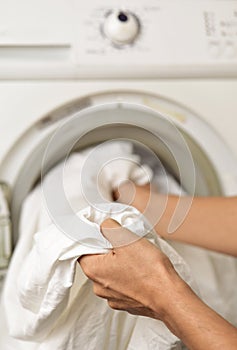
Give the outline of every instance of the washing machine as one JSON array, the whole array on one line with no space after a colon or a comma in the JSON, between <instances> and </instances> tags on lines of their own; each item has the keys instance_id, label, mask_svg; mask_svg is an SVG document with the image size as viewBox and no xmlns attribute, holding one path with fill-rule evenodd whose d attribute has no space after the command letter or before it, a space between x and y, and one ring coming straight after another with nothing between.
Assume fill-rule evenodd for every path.
<instances>
[{"instance_id":1,"label":"washing machine","mask_svg":"<svg viewBox=\"0 0 237 350\"><path fill-rule=\"evenodd\" d=\"M193 178L190 174L189 159L182 143L187 146L194 164L195 178L194 195L208 196L237 194L237 143L236 138L237 118L237 1L215 0L198 1L174 0L137 0L125 1L89 0L85 2L77 0L59 0L23 1L10 0L0 3L0 210L0 269L3 282L18 238L18 228L21 206L27 195L40 179L42 163L48 144L56 130L76 115L80 116L76 125L70 123L52 151L48 166L52 167L65 157L65 153L76 137L82 136L76 146L78 150L112 138L128 137L143 143L158 155L176 178L180 178L180 166L183 174L182 182L188 193L193 187ZM178 163L154 136L155 131L178 151ZM189 247L198 256L200 248ZM182 247L176 248L182 254ZM179 130L176 135L172 129ZM218 305L211 306L218 310ZM229 316L220 310L224 316Z\"/></svg>"}]
</instances>

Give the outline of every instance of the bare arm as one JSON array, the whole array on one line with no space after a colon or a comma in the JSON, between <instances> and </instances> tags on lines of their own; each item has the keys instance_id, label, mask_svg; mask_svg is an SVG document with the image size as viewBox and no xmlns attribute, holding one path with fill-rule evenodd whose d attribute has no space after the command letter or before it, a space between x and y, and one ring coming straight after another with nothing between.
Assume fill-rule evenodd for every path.
<instances>
[{"instance_id":1,"label":"bare arm","mask_svg":"<svg viewBox=\"0 0 237 350\"><path fill-rule=\"evenodd\" d=\"M154 318L162 320L172 332L184 342L190 350L220 350L224 349L233 350L237 348L237 329L230 324L201 301L190 288L178 275L167 257L157 248L152 244L143 238L131 244L118 248L114 248L113 252L103 255L83 256L79 261L84 271L88 277L94 281L94 292L99 296L108 300L109 306L115 309L128 311L130 313ZM103 225L102 231L106 238L110 240L113 246L116 246L116 237L123 241L123 235L131 235L131 232L122 228L115 222L111 220L107 220ZM117 228L115 233L111 228Z\"/></svg>"},{"instance_id":2,"label":"bare arm","mask_svg":"<svg viewBox=\"0 0 237 350\"><path fill-rule=\"evenodd\" d=\"M235 256L237 256L237 197L228 198L222 197L211 197L213 198L197 197L194 198L189 212L181 226L172 235L172 236L166 233L167 226L177 201L177 197L172 197L170 196L168 200L167 210L165 212L160 222L156 226L157 233L161 232L161 235L165 238L183 242L195 245L212 250Z\"/></svg>"},{"instance_id":3,"label":"bare arm","mask_svg":"<svg viewBox=\"0 0 237 350\"><path fill-rule=\"evenodd\" d=\"M169 329L185 343L190 350L199 350L203 349L216 350L226 349L231 350L237 348L237 329L230 324L201 301L191 290L187 285L180 287L180 294L176 295L174 299L172 299L164 317L164 321ZM177 283L175 287L177 288Z\"/></svg>"},{"instance_id":4,"label":"bare arm","mask_svg":"<svg viewBox=\"0 0 237 350\"><path fill-rule=\"evenodd\" d=\"M237 256L237 197L194 197L189 210L182 224L178 227L174 233L170 234L167 233L171 219L180 197L169 195L164 212L157 222L157 218L160 209L164 207L165 196L154 191L150 191L149 186L135 186L135 193L129 185L125 183L119 188L120 193L119 201L133 205L147 216L150 221L155 223L155 228L158 234L165 238L195 245L231 255ZM117 192L117 198L119 195Z\"/></svg>"}]
</instances>

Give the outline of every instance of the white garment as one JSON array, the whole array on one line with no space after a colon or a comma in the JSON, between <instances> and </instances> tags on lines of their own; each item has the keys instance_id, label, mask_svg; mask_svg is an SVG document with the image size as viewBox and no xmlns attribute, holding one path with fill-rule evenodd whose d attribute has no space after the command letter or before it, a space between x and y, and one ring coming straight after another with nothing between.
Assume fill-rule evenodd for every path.
<instances>
[{"instance_id":1,"label":"white garment","mask_svg":"<svg viewBox=\"0 0 237 350\"><path fill-rule=\"evenodd\" d=\"M42 204L40 188L38 187L30 195L24 204L21 221L21 235L13 257L5 285L3 299L5 306L5 311L11 335L28 342L16 339L8 340L8 345L1 345L1 349L62 350L86 349L111 350L181 349L181 345L178 339L159 321L131 315L125 312L116 311L109 308L106 301L95 296L92 291L92 285L80 269L77 259L81 254L100 253L106 253L111 246L100 233L99 225L105 218L110 216L139 235L144 234L144 228L151 232L146 237L159 247L169 257L177 271L186 282L193 286L190 270L181 257L163 240L159 238L152 230L148 229L146 221L142 220L138 211L131 207L127 207L125 211L110 215L109 211L111 207L109 203L105 204L107 212L88 207L80 211L78 215L91 227L96 228L97 236L95 242L88 238L88 245L76 242L64 234L54 225L44 228L52 221ZM87 176L86 182L92 184L95 180L93 171L99 171L97 166L113 159L101 172L101 176L98 180L102 194L107 200L111 200L111 189L121 181L128 179L141 183L146 183L151 173L148 168L140 169L136 163L139 159L131 155L132 145L127 143L113 142L108 145L104 145L96 155L95 161L97 165ZM72 155L64 172L64 186L66 194L72 208L77 212L87 204L80 186L80 175L91 150ZM49 185L48 189L53 187L62 171L63 165L60 165L50 172L45 180Z\"/></svg>"}]
</instances>

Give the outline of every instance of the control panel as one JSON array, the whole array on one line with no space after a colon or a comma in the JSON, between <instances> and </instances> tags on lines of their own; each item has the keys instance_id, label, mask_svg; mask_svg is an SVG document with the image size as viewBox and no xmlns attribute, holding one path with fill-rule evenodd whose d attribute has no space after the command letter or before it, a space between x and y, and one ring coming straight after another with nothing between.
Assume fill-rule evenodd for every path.
<instances>
[{"instance_id":1,"label":"control panel","mask_svg":"<svg viewBox=\"0 0 237 350\"><path fill-rule=\"evenodd\" d=\"M113 0L88 0L84 2L80 0L42 0L35 5L29 0L10 0L0 4L0 78L15 79L23 77L28 78L87 78L192 77L230 77L237 76L237 0L178 0L140 0L121 1Z\"/></svg>"}]
</instances>

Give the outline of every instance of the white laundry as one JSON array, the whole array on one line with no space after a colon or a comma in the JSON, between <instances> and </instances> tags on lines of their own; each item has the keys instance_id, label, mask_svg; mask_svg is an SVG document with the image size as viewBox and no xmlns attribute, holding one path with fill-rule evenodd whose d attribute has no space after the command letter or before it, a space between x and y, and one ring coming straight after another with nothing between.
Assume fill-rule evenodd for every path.
<instances>
[{"instance_id":1,"label":"white laundry","mask_svg":"<svg viewBox=\"0 0 237 350\"><path fill-rule=\"evenodd\" d=\"M178 272L189 284L193 286L190 270L181 257L165 241L161 239L149 228L136 209L128 207L122 212L111 213L111 189L121 181L130 179L141 184L146 183L151 175L149 168L138 168L139 157L132 155L132 145L128 143L114 142L102 146L94 159L91 150L72 155L68 161L65 170L62 164L54 168L44 181L46 185L45 189L53 187L64 170L64 186L67 197L73 210L78 213L79 217L97 232L94 241L83 235L83 244L78 243L60 231L58 227L51 223L51 219L41 200L41 191L39 186L30 194L23 207L20 230L21 235L13 257L5 285L3 299L9 328L11 335L20 339L5 338L8 345L0 342L1 349L47 350L51 349L64 350L84 349L89 350L116 350L181 349L181 343L160 321L134 316L127 313L113 310L109 308L106 301L95 296L92 291L92 284L85 276L76 260L80 255L92 253L106 253L111 246L100 233L99 225L105 218L110 216L139 235L148 230L147 238L159 247L170 259ZM90 163L90 171L87 175L86 183L92 185L95 181L95 172L101 170L98 180L101 193L108 203L94 208L90 206L85 208L88 204L81 187L80 175L85 167L85 160L91 155L95 162ZM97 167L110 161L102 170Z\"/></svg>"}]
</instances>

